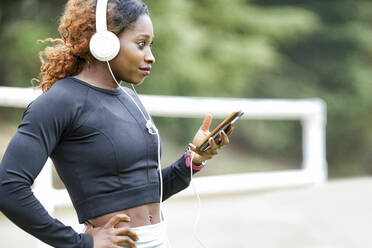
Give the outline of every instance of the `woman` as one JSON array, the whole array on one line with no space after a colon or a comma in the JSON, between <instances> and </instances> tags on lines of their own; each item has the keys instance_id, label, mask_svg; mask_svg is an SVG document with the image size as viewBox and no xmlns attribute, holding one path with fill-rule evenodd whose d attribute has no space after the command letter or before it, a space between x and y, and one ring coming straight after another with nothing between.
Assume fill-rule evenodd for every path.
<instances>
[{"instance_id":1,"label":"woman","mask_svg":"<svg viewBox=\"0 0 372 248\"><path fill-rule=\"evenodd\" d=\"M204 152L197 152L196 147L208 134L212 116L207 115L201 127L196 134L190 147L196 153L190 165L190 153L186 153L170 166L158 172L159 158L159 137L151 119L134 91L119 88L117 80L125 81L133 85L138 85L148 76L155 59L151 51L151 46L154 35L153 28L147 7L139 0L110 0L107 9L107 28L119 38L120 50L116 57L107 63L95 59L89 51L89 42L95 32L96 0L69 0L60 21L59 32L62 39L46 39L57 44L53 47L47 47L41 54L42 65L39 80L43 93L26 108L17 132L9 144L0 168L0 210L12 221L27 232L54 247L68 248L77 247L95 248L122 247L166 247L166 240L160 214L160 199L164 200L185 188L189 185L191 176L190 166L196 171L203 167L202 163L214 156L219 148L228 143L227 135L222 132L218 144L209 139L210 148ZM51 217L32 193L30 187L49 156L52 160L70 195L80 223L85 223L87 227L85 233L77 233L70 227Z\"/></svg>"}]
</instances>

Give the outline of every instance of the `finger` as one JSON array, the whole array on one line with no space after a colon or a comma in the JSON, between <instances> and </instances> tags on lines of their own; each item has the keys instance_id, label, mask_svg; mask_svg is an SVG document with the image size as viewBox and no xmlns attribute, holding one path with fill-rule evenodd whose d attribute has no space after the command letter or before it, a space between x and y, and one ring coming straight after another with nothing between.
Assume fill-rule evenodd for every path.
<instances>
[{"instance_id":1,"label":"finger","mask_svg":"<svg viewBox=\"0 0 372 248\"><path fill-rule=\"evenodd\" d=\"M94 228L92 224L91 223L87 223L87 229L86 227L87 231L89 229L93 229Z\"/></svg>"},{"instance_id":2,"label":"finger","mask_svg":"<svg viewBox=\"0 0 372 248\"><path fill-rule=\"evenodd\" d=\"M201 126L200 129L204 131L208 131L212 121L212 114L210 113L208 113L205 117Z\"/></svg>"},{"instance_id":3,"label":"finger","mask_svg":"<svg viewBox=\"0 0 372 248\"><path fill-rule=\"evenodd\" d=\"M92 225L89 223L88 223L85 230L85 233L88 233L94 228L93 225Z\"/></svg>"},{"instance_id":4,"label":"finger","mask_svg":"<svg viewBox=\"0 0 372 248\"><path fill-rule=\"evenodd\" d=\"M192 151L196 153L200 153L200 152L194 144L190 143L189 142L189 147Z\"/></svg>"},{"instance_id":5,"label":"finger","mask_svg":"<svg viewBox=\"0 0 372 248\"><path fill-rule=\"evenodd\" d=\"M201 156L203 156L204 151L202 152L199 150L197 148L194 144L190 143L189 142L189 146L191 150Z\"/></svg>"},{"instance_id":6,"label":"finger","mask_svg":"<svg viewBox=\"0 0 372 248\"><path fill-rule=\"evenodd\" d=\"M220 149L224 144L223 145L224 139L223 133L225 136L226 134L222 131L221 130L219 134L219 138L218 142L215 140L211 141L214 143L212 147L213 148L211 152L213 152L213 156L214 155L218 154L219 147Z\"/></svg>"},{"instance_id":7,"label":"finger","mask_svg":"<svg viewBox=\"0 0 372 248\"><path fill-rule=\"evenodd\" d=\"M129 247L125 244L119 245L121 246L113 244L110 248L118 248ZM125 245L126 246L123 246L121 245ZM135 245L135 247L136 247L136 246ZM131 246L131 248L132 248L132 247Z\"/></svg>"},{"instance_id":8,"label":"finger","mask_svg":"<svg viewBox=\"0 0 372 248\"><path fill-rule=\"evenodd\" d=\"M219 134L214 140L214 141L218 146L222 141L222 137L220 132Z\"/></svg>"},{"instance_id":9,"label":"finger","mask_svg":"<svg viewBox=\"0 0 372 248\"><path fill-rule=\"evenodd\" d=\"M221 143L218 145L221 147L227 144L229 144L229 139L227 135L223 130L220 135L221 135L222 139Z\"/></svg>"},{"instance_id":10,"label":"finger","mask_svg":"<svg viewBox=\"0 0 372 248\"><path fill-rule=\"evenodd\" d=\"M212 139L210 139L209 141L208 139L209 145L208 149L206 149L203 155L203 156L211 158L218 153L218 147L214 140Z\"/></svg>"},{"instance_id":11,"label":"finger","mask_svg":"<svg viewBox=\"0 0 372 248\"><path fill-rule=\"evenodd\" d=\"M229 128L228 129L225 133L229 136L232 132L234 128L233 124L230 124Z\"/></svg>"},{"instance_id":12,"label":"finger","mask_svg":"<svg viewBox=\"0 0 372 248\"><path fill-rule=\"evenodd\" d=\"M118 223L123 221L128 222L130 221L130 217L128 215L124 214L119 214L112 216L109 220L104 226L104 228L111 228L115 227Z\"/></svg>"},{"instance_id":13,"label":"finger","mask_svg":"<svg viewBox=\"0 0 372 248\"><path fill-rule=\"evenodd\" d=\"M120 243L117 245L113 244L110 248L121 248L126 247L135 248L138 246L133 245L135 246L130 246L129 244L121 243Z\"/></svg>"},{"instance_id":14,"label":"finger","mask_svg":"<svg viewBox=\"0 0 372 248\"><path fill-rule=\"evenodd\" d=\"M191 149L196 149L196 147L193 143L189 143L188 145L190 148Z\"/></svg>"},{"instance_id":15,"label":"finger","mask_svg":"<svg viewBox=\"0 0 372 248\"><path fill-rule=\"evenodd\" d=\"M135 248L136 247L135 243L132 239L127 236L115 236L113 239L114 243L117 244L123 244L128 245L132 248Z\"/></svg>"},{"instance_id":16,"label":"finger","mask_svg":"<svg viewBox=\"0 0 372 248\"><path fill-rule=\"evenodd\" d=\"M117 236L121 235L121 236L125 235L130 237L131 238L135 241L139 240L138 239L138 237L136 233L135 233L131 230L126 227L121 227L123 228L116 228L114 234Z\"/></svg>"},{"instance_id":17,"label":"finger","mask_svg":"<svg viewBox=\"0 0 372 248\"><path fill-rule=\"evenodd\" d=\"M205 160L211 159L212 158L211 155L208 154L207 150L211 148L208 145L207 149L202 152L197 149L196 146L191 143L189 143L189 146L191 150L200 156L202 156L204 159Z\"/></svg>"},{"instance_id":18,"label":"finger","mask_svg":"<svg viewBox=\"0 0 372 248\"><path fill-rule=\"evenodd\" d=\"M129 246L125 244L119 245L121 246L113 244L110 248L120 248L127 247ZM130 246L128 247L135 248L136 248L136 246L132 247ZM124 245L126 246L123 246Z\"/></svg>"},{"instance_id":19,"label":"finger","mask_svg":"<svg viewBox=\"0 0 372 248\"><path fill-rule=\"evenodd\" d=\"M209 143L209 147L210 145L211 150L215 150L218 149L218 146L215 140L211 137L208 141Z\"/></svg>"}]
</instances>

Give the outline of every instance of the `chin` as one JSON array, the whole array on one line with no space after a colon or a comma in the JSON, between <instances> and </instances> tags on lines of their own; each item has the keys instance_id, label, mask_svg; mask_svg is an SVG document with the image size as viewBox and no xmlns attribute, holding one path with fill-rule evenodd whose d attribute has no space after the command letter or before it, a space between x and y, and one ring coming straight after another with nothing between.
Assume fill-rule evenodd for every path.
<instances>
[{"instance_id":1,"label":"chin","mask_svg":"<svg viewBox=\"0 0 372 248\"><path fill-rule=\"evenodd\" d=\"M145 80L145 78L141 78L143 79L134 80L133 79L132 84L137 85L138 85L142 84Z\"/></svg>"},{"instance_id":2,"label":"chin","mask_svg":"<svg viewBox=\"0 0 372 248\"><path fill-rule=\"evenodd\" d=\"M139 85L143 83L144 80L140 80L142 81L132 81L131 84L135 85Z\"/></svg>"},{"instance_id":3,"label":"chin","mask_svg":"<svg viewBox=\"0 0 372 248\"><path fill-rule=\"evenodd\" d=\"M138 79L129 79L121 80L128 83L130 84L137 85L143 84L142 83L144 82L145 78L139 78L141 79L136 78Z\"/></svg>"}]
</instances>

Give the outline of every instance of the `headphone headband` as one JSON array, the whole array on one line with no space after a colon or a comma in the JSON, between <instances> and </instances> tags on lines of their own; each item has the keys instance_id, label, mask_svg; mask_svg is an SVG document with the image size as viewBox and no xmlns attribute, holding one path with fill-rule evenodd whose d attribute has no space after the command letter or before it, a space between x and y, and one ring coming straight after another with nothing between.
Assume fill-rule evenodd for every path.
<instances>
[{"instance_id":1,"label":"headphone headband","mask_svg":"<svg viewBox=\"0 0 372 248\"><path fill-rule=\"evenodd\" d=\"M107 30L107 16L106 18L108 0L97 0L96 9L96 32L108 31Z\"/></svg>"}]
</instances>

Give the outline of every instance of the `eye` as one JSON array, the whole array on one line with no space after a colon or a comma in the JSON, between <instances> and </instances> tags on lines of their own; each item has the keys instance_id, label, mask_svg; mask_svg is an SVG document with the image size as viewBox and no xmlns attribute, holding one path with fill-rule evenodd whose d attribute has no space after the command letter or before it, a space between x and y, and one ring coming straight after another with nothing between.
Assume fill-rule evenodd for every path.
<instances>
[{"instance_id":1,"label":"eye","mask_svg":"<svg viewBox=\"0 0 372 248\"><path fill-rule=\"evenodd\" d=\"M137 44L141 50L142 49L145 47L146 43L146 41L144 40L140 40L142 41L138 41Z\"/></svg>"}]
</instances>

